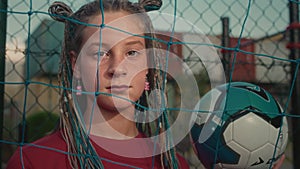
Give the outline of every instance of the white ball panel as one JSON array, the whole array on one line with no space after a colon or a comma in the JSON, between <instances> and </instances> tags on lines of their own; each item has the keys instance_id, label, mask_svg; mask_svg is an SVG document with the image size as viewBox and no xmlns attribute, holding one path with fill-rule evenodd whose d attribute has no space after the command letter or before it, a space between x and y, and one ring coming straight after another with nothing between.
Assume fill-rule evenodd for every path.
<instances>
[{"instance_id":1,"label":"white ball panel","mask_svg":"<svg viewBox=\"0 0 300 169\"><path fill-rule=\"evenodd\" d=\"M288 127L287 120L288 119L284 118L282 129L282 144L280 152L283 153L285 151L288 141Z\"/></svg>"},{"instance_id":2,"label":"white ball panel","mask_svg":"<svg viewBox=\"0 0 300 169\"><path fill-rule=\"evenodd\" d=\"M234 127L233 128L233 140L245 148L250 151L252 151L264 145L269 139L269 129L270 127L268 123L263 119L253 113L249 113L233 122Z\"/></svg>"},{"instance_id":3,"label":"white ball panel","mask_svg":"<svg viewBox=\"0 0 300 169\"><path fill-rule=\"evenodd\" d=\"M280 154L283 153L286 147L286 145L288 141L288 133L287 122L286 118L284 118L283 123L281 130L281 131L277 145L277 146L280 150ZM275 146L277 141L279 132L279 128L276 129L275 127L271 126L270 127L270 132L269 143Z\"/></svg>"},{"instance_id":4,"label":"white ball panel","mask_svg":"<svg viewBox=\"0 0 300 169\"><path fill-rule=\"evenodd\" d=\"M270 129L269 138L268 142L272 144L273 145L277 144L276 143L277 137L278 139L279 128L277 129L274 127L270 125Z\"/></svg>"}]
</instances>

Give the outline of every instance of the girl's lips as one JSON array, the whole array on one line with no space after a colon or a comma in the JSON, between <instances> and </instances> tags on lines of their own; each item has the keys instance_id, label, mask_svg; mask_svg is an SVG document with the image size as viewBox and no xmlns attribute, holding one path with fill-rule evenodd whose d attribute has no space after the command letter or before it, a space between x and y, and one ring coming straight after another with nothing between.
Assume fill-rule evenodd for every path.
<instances>
[{"instance_id":1,"label":"girl's lips","mask_svg":"<svg viewBox=\"0 0 300 169\"><path fill-rule=\"evenodd\" d=\"M127 91L131 86L123 85L114 85L107 87L108 90L113 93L119 93Z\"/></svg>"}]
</instances>

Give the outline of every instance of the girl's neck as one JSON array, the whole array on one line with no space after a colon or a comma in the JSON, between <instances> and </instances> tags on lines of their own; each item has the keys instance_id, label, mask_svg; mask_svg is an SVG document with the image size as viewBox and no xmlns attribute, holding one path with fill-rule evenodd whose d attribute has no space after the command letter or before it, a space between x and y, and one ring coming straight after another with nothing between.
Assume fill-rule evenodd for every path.
<instances>
[{"instance_id":1,"label":"girl's neck","mask_svg":"<svg viewBox=\"0 0 300 169\"><path fill-rule=\"evenodd\" d=\"M88 108L85 112L84 117L87 131L91 132L88 134L104 137L115 139L128 139L136 136L138 133L134 119L134 115L135 109L133 105L119 112L121 110L113 110L101 109L100 110L98 106L95 106L94 110ZM90 107L92 106L88 106L86 107Z\"/></svg>"}]
</instances>

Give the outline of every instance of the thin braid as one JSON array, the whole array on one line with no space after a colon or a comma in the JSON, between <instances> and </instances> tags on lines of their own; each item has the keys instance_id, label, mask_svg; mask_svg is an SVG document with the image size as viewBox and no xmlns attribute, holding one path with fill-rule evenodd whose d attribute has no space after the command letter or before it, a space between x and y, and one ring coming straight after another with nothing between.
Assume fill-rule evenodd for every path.
<instances>
[{"instance_id":1,"label":"thin braid","mask_svg":"<svg viewBox=\"0 0 300 169\"><path fill-rule=\"evenodd\" d=\"M93 145L88 145L85 133L82 131L84 131L81 124L79 124L80 119L78 118L75 107L73 102L72 93L71 88L72 90L71 81L72 72L70 69L71 65L69 64L70 59L65 49L72 48L74 46L67 46L68 43L73 40L73 34L72 25L70 21L66 21L64 17L70 16L69 17L73 14L71 9L65 4L61 2L55 2L49 7L49 12L52 18L61 22L66 22L65 32L65 39L63 43L63 49L61 57L60 70L58 76L60 86L61 84L64 88L59 92L61 93L60 104L61 115L60 122L60 129L61 134L67 145L67 149L71 154L68 155L69 162L72 168L77 169L87 166L90 166L87 168L104 168L100 160L95 160L98 161L98 165L95 165L91 159L95 157L86 158L81 154L90 154L95 155L91 148L87 149L83 147L88 147ZM82 139L83 143L77 144L76 139L79 133L79 138L86 138ZM86 161L85 166L83 166L83 162ZM77 155L81 155L78 159ZM79 163L81 166L78 166Z\"/></svg>"},{"instance_id":2,"label":"thin braid","mask_svg":"<svg viewBox=\"0 0 300 169\"><path fill-rule=\"evenodd\" d=\"M164 148L168 149L168 150L161 153L161 160L162 166L164 169L165 165L167 168L174 169L178 169L177 160L174 154L175 149L173 148L169 149L171 143L172 144L173 144L168 136L169 123L167 113L165 109L163 107L161 118L158 119L159 135L162 135L158 138L160 139L160 143L166 147L162 147L162 151ZM156 68L154 71L153 80L153 84L155 84L158 89L162 90L162 87L166 81L163 76L164 72L160 70L163 68L159 66L166 66L165 59L160 58L163 57L163 56L160 50L157 50L155 55L159 57L154 57L155 61L154 62L156 66ZM162 49L161 44L154 40L152 40L153 46L156 50L157 49ZM158 95L159 104L162 105L162 101L161 94L160 92ZM153 34L150 36L156 38L156 34ZM162 133L166 133L163 136ZM155 31L150 31L153 32Z\"/></svg>"}]
</instances>

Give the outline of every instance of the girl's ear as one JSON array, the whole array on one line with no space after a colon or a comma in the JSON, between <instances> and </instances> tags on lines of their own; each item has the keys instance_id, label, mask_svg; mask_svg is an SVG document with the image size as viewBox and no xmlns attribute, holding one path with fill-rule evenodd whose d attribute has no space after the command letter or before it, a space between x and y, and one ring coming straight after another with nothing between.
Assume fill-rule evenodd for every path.
<instances>
[{"instance_id":1,"label":"girl's ear","mask_svg":"<svg viewBox=\"0 0 300 169\"><path fill-rule=\"evenodd\" d=\"M75 78L79 79L80 77L79 65L78 64L76 65L77 54L76 52L72 50L72 51L69 52L70 59L72 67L73 75Z\"/></svg>"}]
</instances>

